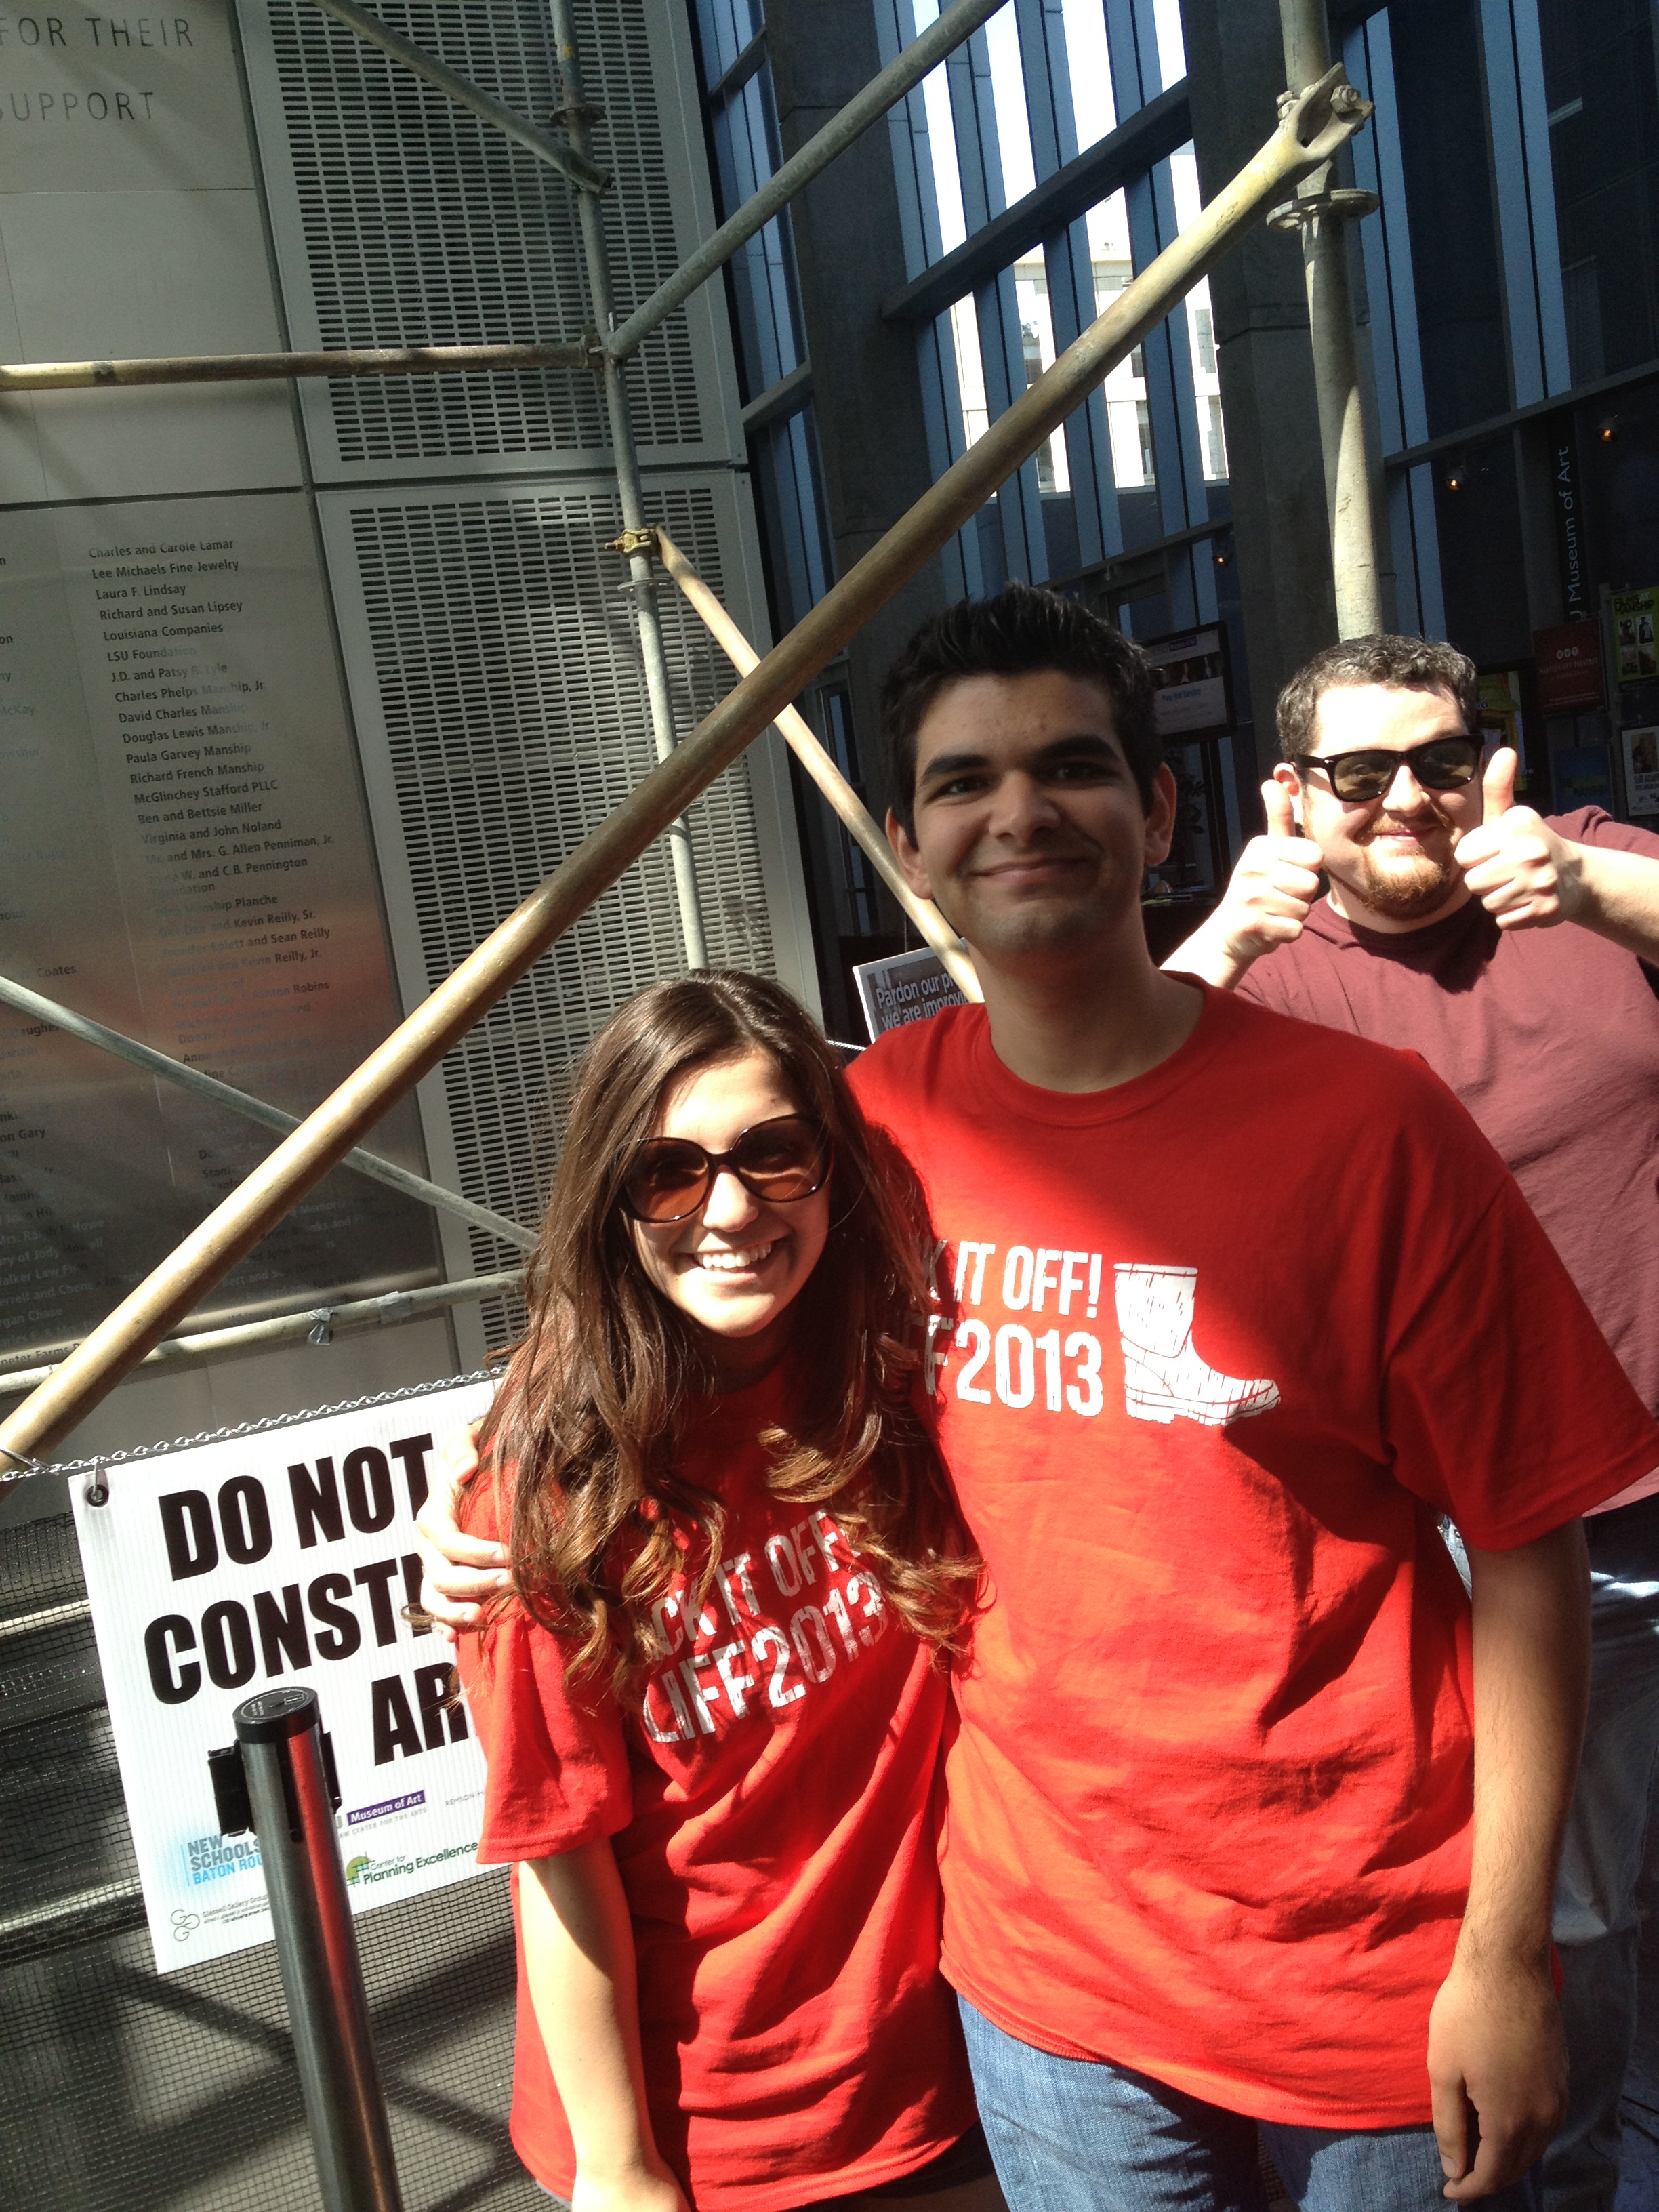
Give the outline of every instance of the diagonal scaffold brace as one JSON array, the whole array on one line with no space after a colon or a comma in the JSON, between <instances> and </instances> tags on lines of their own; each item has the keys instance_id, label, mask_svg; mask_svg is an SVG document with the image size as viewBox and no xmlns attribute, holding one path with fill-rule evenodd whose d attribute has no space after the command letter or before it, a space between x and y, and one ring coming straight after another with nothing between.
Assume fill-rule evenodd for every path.
<instances>
[{"instance_id":1,"label":"diagonal scaffold brace","mask_svg":"<svg viewBox=\"0 0 1659 2212\"><path fill-rule=\"evenodd\" d=\"M970 957L936 905L915 895L903 878L890 847L847 778L797 709L790 706L781 710L774 724L833 811L872 863L905 915L970 1002L983 999ZM760 665L761 658L690 562L659 526L650 533L665 568L739 675L746 676Z\"/></svg>"},{"instance_id":2,"label":"diagonal scaffold brace","mask_svg":"<svg viewBox=\"0 0 1659 2212\"><path fill-rule=\"evenodd\" d=\"M1192 223L1051 366L634 792L362 1064L198 1226L0 1426L0 1463L27 1465L68 1433L187 1312L475 1023L744 750L905 581L916 574L1255 223L1276 194L1334 155L1371 110L1337 67L1287 105L1273 134Z\"/></svg>"}]
</instances>

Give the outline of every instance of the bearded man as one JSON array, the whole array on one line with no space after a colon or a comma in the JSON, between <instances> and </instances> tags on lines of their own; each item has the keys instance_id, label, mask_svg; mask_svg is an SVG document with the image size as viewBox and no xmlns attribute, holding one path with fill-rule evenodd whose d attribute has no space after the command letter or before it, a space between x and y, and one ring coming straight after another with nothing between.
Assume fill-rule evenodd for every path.
<instances>
[{"instance_id":1,"label":"bearded man","mask_svg":"<svg viewBox=\"0 0 1659 2212\"><path fill-rule=\"evenodd\" d=\"M1216 914L1167 963L1284 1013L1418 1052L1449 1085L1505 1159L1636 1388L1651 1409L1659 1401L1659 839L1589 808L1547 819L1513 801L1516 755L1500 749L1482 775L1475 667L1451 646L1386 635L1346 641L1317 655L1287 684L1277 705L1283 760L1263 790L1269 833L1249 845ZM1636 1896L1649 1846L1649 1802L1659 1738L1659 1470L1586 1516L1594 1589L1590 1717L1557 1896L1554 1935L1563 1964L1570 2074L1569 2117L1543 2162L1549 2212L1613 2212L1620 2159L1620 2099L1635 2035L1639 1924Z\"/></svg>"}]
</instances>

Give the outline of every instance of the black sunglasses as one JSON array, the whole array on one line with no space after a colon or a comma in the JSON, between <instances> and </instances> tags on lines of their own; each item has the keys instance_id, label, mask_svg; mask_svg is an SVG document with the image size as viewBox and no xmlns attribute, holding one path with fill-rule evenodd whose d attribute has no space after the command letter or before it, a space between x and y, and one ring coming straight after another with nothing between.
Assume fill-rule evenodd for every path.
<instances>
[{"instance_id":1,"label":"black sunglasses","mask_svg":"<svg viewBox=\"0 0 1659 2212\"><path fill-rule=\"evenodd\" d=\"M1465 788L1480 770L1482 746L1480 738L1464 734L1443 736L1398 751L1374 749L1360 749L1324 756L1301 754L1295 760L1299 769L1315 766L1326 772L1336 797L1349 802L1370 801L1387 793L1401 766L1409 767L1417 782L1425 789L1439 792Z\"/></svg>"},{"instance_id":2,"label":"black sunglasses","mask_svg":"<svg viewBox=\"0 0 1659 2212\"><path fill-rule=\"evenodd\" d=\"M793 1203L814 1194L829 1180L833 1154L828 1134L803 1115L787 1115L766 1121L743 1131L727 1151L715 1154L689 1140L658 1137L641 1144L633 1156L623 1184L622 1206L632 1218L647 1223L666 1224L687 1218L704 1206L717 1174L729 1170L751 1194L769 1203Z\"/></svg>"}]
</instances>

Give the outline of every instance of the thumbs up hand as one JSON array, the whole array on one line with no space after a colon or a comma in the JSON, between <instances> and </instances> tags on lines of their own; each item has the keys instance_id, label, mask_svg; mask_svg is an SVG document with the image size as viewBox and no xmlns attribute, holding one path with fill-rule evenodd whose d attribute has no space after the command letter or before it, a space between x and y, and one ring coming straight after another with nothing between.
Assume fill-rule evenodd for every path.
<instances>
[{"instance_id":1,"label":"thumbs up hand","mask_svg":"<svg viewBox=\"0 0 1659 2212\"><path fill-rule=\"evenodd\" d=\"M1241 973L1257 957L1298 938L1310 908L1319 894L1322 859L1318 846L1298 834L1291 793L1277 780L1268 780L1261 787L1267 832L1247 843L1217 910L1205 927L1205 934Z\"/></svg>"},{"instance_id":2,"label":"thumbs up hand","mask_svg":"<svg viewBox=\"0 0 1659 2212\"><path fill-rule=\"evenodd\" d=\"M1549 927L1577 916L1584 902L1580 848L1557 836L1532 808L1513 803L1517 755L1506 746L1494 753L1483 778L1484 817L1481 826L1459 838L1454 854L1468 887L1504 930Z\"/></svg>"}]
</instances>

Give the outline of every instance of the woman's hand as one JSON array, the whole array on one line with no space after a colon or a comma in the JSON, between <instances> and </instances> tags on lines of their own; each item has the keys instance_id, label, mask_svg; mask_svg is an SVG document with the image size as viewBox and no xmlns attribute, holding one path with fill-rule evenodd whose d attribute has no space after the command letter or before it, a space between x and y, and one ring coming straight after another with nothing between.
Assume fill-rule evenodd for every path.
<instances>
[{"instance_id":1,"label":"woman's hand","mask_svg":"<svg viewBox=\"0 0 1659 2212\"><path fill-rule=\"evenodd\" d=\"M665 2166L658 2159L626 2172L592 2179L579 2167L571 2200L573 2212L692 2212L689 2201Z\"/></svg>"},{"instance_id":2,"label":"woman's hand","mask_svg":"<svg viewBox=\"0 0 1659 2212\"><path fill-rule=\"evenodd\" d=\"M437 1633L451 1641L455 1631L477 1626L483 1603L509 1586L508 1554L504 1546L471 1536L459 1527L456 1516L462 1484L477 1471L477 1424L440 1437L435 1449L435 1471L429 1492L416 1523L417 1549L422 1567L422 1604L437 1625Z\"/></svg>"}]
</instances>

